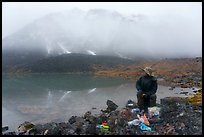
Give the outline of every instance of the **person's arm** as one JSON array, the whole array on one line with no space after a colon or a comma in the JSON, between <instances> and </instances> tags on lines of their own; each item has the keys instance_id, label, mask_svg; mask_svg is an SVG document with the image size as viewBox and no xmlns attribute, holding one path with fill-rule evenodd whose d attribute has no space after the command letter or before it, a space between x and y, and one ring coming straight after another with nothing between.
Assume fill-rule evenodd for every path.
<instances>
[{"instance_id":1,"label":"person's arm","mask_svg":"<svg viewBox=\"0 0 204 137\"><path fill-rule=\"evenodd\" d=\"M158 88L157 80L155 80L153 81L153 85L152 92L150 93L155 94Z\"/></svg>"},{"instance_id":2,"label":"person's arm","mask_svg":"<svg viewBox=\"0 0 204 137\"><path fill-rule=\"evenodd\" d=\"M139 91L137 92L141 92L142 91L141 86L141 77L136 83L136 89Z\"/></svg>"},{"instance_id":3,"label":"person's arm","mask_svg":"<svg viewBox=\"0 0 204 137\"><path fill-rule=\"evenodd\" d=\"M155 78L153 81L152 79L152 85L151 90L147 93L146 94L150 96L151 95L155 94L157 90L158 86L157 81Z\"/></svg>"}]
</instances>

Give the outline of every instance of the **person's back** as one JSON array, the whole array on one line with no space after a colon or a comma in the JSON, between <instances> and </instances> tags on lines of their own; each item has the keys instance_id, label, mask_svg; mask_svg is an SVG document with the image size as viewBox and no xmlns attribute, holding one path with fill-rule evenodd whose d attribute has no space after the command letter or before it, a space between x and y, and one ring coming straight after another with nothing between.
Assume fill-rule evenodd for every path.
<instances>
[{"instance_id":1,"label":"person's back","mask_svg":"<svg viewBox=\"0 0 204 137\"><path fill-rule=\"evenodd\" d=\"M148 107L151 107L156 105L156 94L155 94L157 90L158 87L156 78L152 75L152 69L147 67L144 70L146 74L145 76L140 77L140 78L136 83L136 88L138 91L137 95L138 103L137 103L140 109L144 109L145 112L148 112Z\"/></svg>"}]
</instances>

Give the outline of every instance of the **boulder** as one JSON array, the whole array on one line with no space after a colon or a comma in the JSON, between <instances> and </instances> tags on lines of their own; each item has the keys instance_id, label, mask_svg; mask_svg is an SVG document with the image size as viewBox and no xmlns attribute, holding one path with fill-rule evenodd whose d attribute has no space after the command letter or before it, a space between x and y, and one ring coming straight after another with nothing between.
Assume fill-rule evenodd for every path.
<instances>
[{"instance_id":1,"label":"boulder","mask_svg":"<svg viewBox=\"0 0 204 137\"><path fill-rule=\"evenodd\" d=\"M118 104L117 106L113 101L109 100L108 99L106 103L108 107L107 110L111 111L109 112L116 110L118 108Z\"/></svg>"},{"instance_id":2,"label":"boulder","mask_svg":"<svg viewBox=\"0 0 204 137\"><path fill-rule=\"evenodd\" d=\"M72 124L76 122L76 117L78 116L70 116L72 117L68 120L70 124Z\"/></svg>"},{"instance_id":3,"label":"boulder","mask_svg":"<svg viewBox=\"0 0 204 137\"><path fill-rule=\"evenodd\" d=\"M18 126L18 132L21 133L19 134L24 133L33 128L35 125L27 121L23 122L25 123L20 124L19 128Z\"/></svg>"}]
</instances>

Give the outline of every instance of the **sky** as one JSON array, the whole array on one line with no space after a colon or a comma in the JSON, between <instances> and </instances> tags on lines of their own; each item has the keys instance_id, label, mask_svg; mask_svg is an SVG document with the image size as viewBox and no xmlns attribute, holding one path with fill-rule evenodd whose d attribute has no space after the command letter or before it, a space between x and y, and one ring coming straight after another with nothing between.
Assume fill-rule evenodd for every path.
<instances>
[{"instance_id":1,"label":"sky","mask_svg":"<svg viewBox=\"0 0 204 137\"><path fill-rule=\"evenodd\" d=\"M124 14L144 14L153 16L158 15L162 15L171 13L172 14L180 14L184 16L195 16L195 20L196 19L200 22L201 20L202 4L198 2L192 3L194 2L137 2L3 2L2 15L3 34L2 37L3 38L22 28L27 24L30 23L36 19L37 19L50 13L59 12L64 10L68 10L76 7L81 9L85 11L92 9L100 8L105 9L114 10Z\"/></svg>"},{"instance_id":2,"label":"sky","mask_svg":"<svg viewBox=\"0 0 204 137\"><path fill-rule=\"evenodd\" d=\"M3 2L2 9L2 39L21 29L26 25L34 21L39 18L51 13L59 12L69 10L74 8L78 8L82 10L87 11L91 9L104 9L113 10L125 15L138 14L146 15L151 18L152 23L158 23L158 27L161 21L161 25L167 25L160 28L166 28L165 40L168 40L168 33L177 39L180 38L187 41L183 43L193 45L184 49L187 51L191 51L195 53L194 55L201 56L202 52L202 3L200 2ZM153 35L155 29L155 35L157 35L159 31L154 28L150 28L150 32ZM185 44L181 47L176 47L179 54ZM150 41L155 42L154 38L149 37ZM166 49L166 47L156 46L160 49ZM147 30L143 35L149 35ZM177 36L172 35L177 33L176 30L179 30ZM165 43L158 41L154 43ZM152 48L148 50L151 52ZM164 32L161 32L161 34L163 35ZM185 37L180 37L182 35ZM175 50L170 50L173 52ZM165 51L168 52L168 50Z\"/></svg>"}]
</instances>

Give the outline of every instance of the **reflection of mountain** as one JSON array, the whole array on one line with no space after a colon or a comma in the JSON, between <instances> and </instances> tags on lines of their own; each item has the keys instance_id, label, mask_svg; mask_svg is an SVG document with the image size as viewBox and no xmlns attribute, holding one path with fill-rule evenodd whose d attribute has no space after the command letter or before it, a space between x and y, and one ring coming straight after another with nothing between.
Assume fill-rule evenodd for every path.
<instances>
[{"instance_id":1,"label":"reflection of mountain","mask_svg":"<svg viewBox=\"0 0 204 137\"><path fill-rule=\"evenodd\" d=\"M16 100L13 98L17 98L25 97L25 101L28 97L33 97L28 94L28 89L30 93L31 92L36 93L35 97L37 98L41 96L45 96L47 97L50 90L50 94L56 93L57 91L62 90L62 92L69 91L87 91L91 89L98 88L113 86L119 85L123 83L126 83L127 81L123 79L114 79L106 77L95 77L94 75L86 74L62 74L56 73L54 74L34 74L18 75L14 75L4 74L2 78L3 82L3 97L9 98L9 96L11 100ZM10 97L12 93L13 97ZM86 94L87 92L83 93Z\"/></svg>"}]
</instances>

